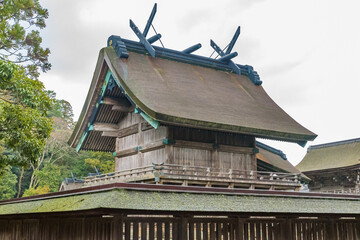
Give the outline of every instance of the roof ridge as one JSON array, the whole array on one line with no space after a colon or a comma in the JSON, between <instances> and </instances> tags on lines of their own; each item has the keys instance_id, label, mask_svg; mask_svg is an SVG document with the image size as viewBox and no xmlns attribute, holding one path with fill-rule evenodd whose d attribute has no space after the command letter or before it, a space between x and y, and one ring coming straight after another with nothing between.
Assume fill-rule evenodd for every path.
<instances>
[{"instance_id":1,"label":"roof ridge","mask_svg":"<svg viewBox=\"0 0 360 240\"><path fill-rule=\"evenodd\" d=\"M282 151L278 149L277 149L265 144L258 141L256 141L256 146L257 146L266 150L270 152L280 156L283 160L287 160L286 154Z\"/></svg>"},{"instance_id":2,"label":"roof ridge","mask_svg":"<svg viewBox=\"0 0 360 240\"><path fill-rule=\"evenodd\" d=\"M360 142L360 138L356 138L352 139L344 140L340 141L332 142L316 145L312 145L308 147L307 152L311 151L313 149L318 149L323 148L336 146L341 145L353 143L358 142Z\"/></svg>"}]
</instances>

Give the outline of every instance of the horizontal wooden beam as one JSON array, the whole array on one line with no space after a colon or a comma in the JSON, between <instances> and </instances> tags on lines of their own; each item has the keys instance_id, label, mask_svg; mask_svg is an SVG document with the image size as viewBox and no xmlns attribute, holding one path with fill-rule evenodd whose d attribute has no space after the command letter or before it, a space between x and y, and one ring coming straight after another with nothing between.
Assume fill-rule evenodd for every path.
<instances>
[{"instance_id":1,"label":"horizontal wooden beam","mask_svg":"<svg viewBox=\"0 0 360 240\"><path fill-rule=\"evenodd\" d=\"M116 137L120 138L128 136L134 134L138 133L138 124L135 124L128 127L121 129L117 128L116 130L112 129L104 129L102 133L102 136L105 137Z\"/></svg>"},{"instance_id":2,"label":"horizontal wooden beam","mask_svg":"<svg viewBox=\"0 0 360 240\"><path fill-rule=\"evenodd\" d=\"M239 153L250 154L254 154L253 148L249 147L232 146L230 145L217 144L198 142L179 140L175 140L175 144L174 145L175 147L188 148L197 149L210 150L214 150L216 149L221 152L228 152Z\"/></svg>"},{"instance_id":3,"label":"horizontal wooden beam","mask_svg":"<svg viewBox=\"0 0 360 240\"><path fill-rule=\"evenodd\" d=\"M138 124L133 124L135 125L132 125L128 127L122 129L118 131L117 137L120 138L128 136L134 134L138 133L139 129Z\"/></svg>"},{"instance_id":4,"label":"horizontal wooden beam","mask_svg":"<svg viewBox=\"0 0 360 240\"><path fill-rule=\"evenodd\" d=\"M134 108L128 100L124 98L105 97L104 97L102 101L102 104L108 105L112 105L112 109L110 109L114 111L129 112L134 111Z\"/></svg>"},{"instance_id":5,"label":"horizontal wooden beam","mask_svg":"<svg viewBox=\"0 0 360 240\"><path fill-rule=\"evenodd\" d=\"M229 145L219 145L218 151L225 152L241 153L246 154L254 154L254 148L248 147L233 146Z\"/></svg>"},{"instance_id":6,"label":"horizontal wooden beam","mask_svg":"<svg viewBox=\"0 0 360 240\"><path fill-rule=\"evenodd\" d=\"M163 140L158 141L154 142L153 142L139 146L139 151L142 152L142 153L151 151L159 149L165 147L165 143L164 145Z\"/></svg>"},{"instance_id":7,"label":"horizontal wooden beam","mask_svg":"<svg viewBox=\"0 0 360 240\"><path fill-rule=\"evenodd\" d=\"M124 157L134 155L138 153L138 147L134 147L134 148L125 149L125 150L118 151L115 153L115 157Z\"/></svg>"},{"instance_id":8,"label":"horizontal wooden beam","mask_svg":"<svg viewBox=\"0 0 360 240\"><path fill-rule=\"evenodd\" d=\"M101 123L97 122L93 124L93 130L96 131L117 131L119 130L119 126L117 124Z\"/></svg>"},{"instance_id":9,"label":"horizontal wooden beam","mask_svg":"<svg viewBox=\"0 0 360 240\"><path fill-rule=\"evenodd\" d=\"M117 151L114 155L117 157L124 157L134 155L138 153L138 152L142 152L143 153L159 149L165 147L165 145L162 140L161 140L154 142L142 145L143 146L138 146L131 148L119 151Z\"/></svg>"},{"instance_id":10,"label":"horizontal wooden beam","mask_svg":"<svg viewBox=\"0 0 360 240\"><path fill-rule=\"evenodd\" d=\"M194 142L190 141L178 140L175 140L175 144L174 145L175 147L188 148L198 149L209 150L213 150L213 144L211 143Z\"/></svg>"},{"instance_id":11,"label":"horizontal wooden beam","mask_svg":"<svg viewBox=\"0 0 360 240\"><path fill-rule=\"evenodd\" d=\"M114 105L111 110L113 111L126 112L132 112L134 111L134 107L130 106L132 107L127 107Z\"/></svg>"},{"instance_id":12,"label":"horizontal wooden beam","mask_svg":"<svg viewBox=\"0 0 360 240\"><path fill-rule=\"evenodd\" d=\"M129 103L127 99L123 98L108 97L104 97L102 101L102 104L111 105L120 106L124 106L128 107L132 105Z\"/></svg>"}]
</instances>

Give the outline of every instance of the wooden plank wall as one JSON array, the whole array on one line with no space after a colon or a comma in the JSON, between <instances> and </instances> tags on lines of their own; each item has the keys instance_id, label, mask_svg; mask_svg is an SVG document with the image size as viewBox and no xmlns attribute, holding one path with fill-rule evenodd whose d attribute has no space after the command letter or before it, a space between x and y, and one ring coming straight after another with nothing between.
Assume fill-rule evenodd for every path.
<instances>
[{"instance_id":1,"label":"wooden plank wall","mask_svg":"<svg viewBox=\"0 0 360 240\"><path fill-rule=\"evenodd\" d=\"M161 141L167 137L167 127L161 126L157 129L152 128L151 126L149 127L145 120L138 114L133 113L129 113L125 118L123 118L119 124L119 129L125 129L137 125L138 127L137 133L122 137L118 137L116 141L116 151L119 151L129 149L134 149L139 146L144 146ZM165 146L163 146L158 149L154 149L150 151L142 152L134 152L128 155L129 156L117 157L115 160L115 171L117 171L139 167L149 165L153 163L160 163L166 160L165 150Z\"/></svg>"},{"instance_id":2,"label":"wooden plank wall","mask_svg":"<svg viewBox=\"0 0 360 240\"><path fill-rule=\"evenodd\" d=\"M139 114L129 113L119 122L119 128L122 133L118 135L116 142L116 151L118 154L116 160L115 171L128 169L164 162L170 164L174 164L186 166L197 166L228 169L257 170L255 155L252 150L255 146L255 138L252 136L230 133L218 132L191 128L170 126L161 126L157 129L151 128ZM144 148L152 144L160 147L153 148L146 151L135 150L140 146ZM165 139L175 140L175 144L165 145L160 146L162 141Z\"/></svg>"},{"instance_id":3,"label":"wooden plank wall","mask_svg":"<svg viewBox=\"0 0 360 240\"><path fill-rule=\"evenodd\" d=\"M173 216L121 216L110 217L107 216L75 218L44 218L34 219L0 220L0 240L11 239L15 240L26 239L42 240L69 239L107 239L112 240L116 239L127 240L168 240L172 239L177 240L272 240L284 239L289 240L353 240L360 239L360 224L359 220L320 219L301 219L262 218L220 217L203 216L199 217L187 216L171 217Z\"/></svg>"}]
</instances>

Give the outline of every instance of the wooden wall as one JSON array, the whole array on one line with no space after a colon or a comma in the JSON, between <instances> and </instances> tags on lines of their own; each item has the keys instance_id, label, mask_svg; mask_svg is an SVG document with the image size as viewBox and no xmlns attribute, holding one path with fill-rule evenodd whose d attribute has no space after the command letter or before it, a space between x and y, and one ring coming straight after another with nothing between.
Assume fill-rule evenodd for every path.
<instances>
[{"instance_id":1,"label":"wooden wall","mask_svg":"<svg viewBox=\"0 0 360 240\"><path fill-rule=\"evenodd\" d=\"M116 139L116 150L117 154L115 170L118 171L128 169L164 162L168 164L172 164L190 166L198 166L230 169L257 170L255 155L252 150L255 146L255 138L251 136L190 128L171 126L161 126L157 129L152 128L139 114L129 113L119 124L120 131L126 132ZM175 141L166 145L161 142L166 139ZM142 149L138 149L140 145Z\"/></svg>"},{"instance_id":2,"label":"wooden wall","mask_svg":"<svg viewBox=\"0 0 360 240\"><path fill-rule=\"evenodd\" d=\"M356 190L356 189L360 189L360 173L356 170L346 170L338 169L340 170L329 172L313 172L306 175L313 180L309 183L309 188L311 191L332 192L352 192Z\"/></svg>"},{"instance_id":3,"label":"wooden wall","mask_svg":"<svg viewBox=\"0 0 360 240\"><path fill-rule=\"evenodd\" d=\"M316 218L318 217L307 218L270 216L266 217L220 216L193 216L185 215L181 216L163 215L107 215L93 217L89 216L77 217L52 217L46 216L38 217L0 220L0 240L18 240L22 239L31 240L48 240L63 239L90 240L94 239L113 240L163 240L206 240L283 240L353 240L360 239L360 223L358 219L340 219L336 217Z\"/></svg>"}]
</instances>

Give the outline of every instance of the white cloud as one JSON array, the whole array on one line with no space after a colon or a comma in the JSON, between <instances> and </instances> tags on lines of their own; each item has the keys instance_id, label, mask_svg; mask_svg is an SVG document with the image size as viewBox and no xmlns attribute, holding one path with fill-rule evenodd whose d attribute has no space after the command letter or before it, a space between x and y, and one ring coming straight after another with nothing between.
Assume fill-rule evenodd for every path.
<instances>
[{"instance_id":1,"label":"white cloud","mask_svg":"<svg viewBox=\"0 0 360 240\"><path fill-rule=\"evenodd\" d=\"M209 45L209 38L213 39L221 46L226 46L232 37L237 26L241 24L242 32L234 50L240 54L235 60L239 63L252 65L259 74L269 95L296 120L319 135L314 144L359 136L359 128L360 114L356 107L359 101L360 75L358 64L360 59L359 2L355 0L350 0L345 3L336 0L302 1L270 0L256 1L252 0L200 1L171 1L159 0L158 11L154 21L155 28L162 34L165 47L180 50L199 42L204 46L197 54L208 56L213 52ZM47 28L43 32L45 45L52 50L51 61L54 69L40 78L45 81L47 87L56 91L59 97L66 99L74 106L75 117L79 116L94 70L99 50L105 46L108 36L115 35L136 40L135 36L129 27L129 18L133 19L140 29L143 29L155 1L81 0L46 1L41 3L50 10L50 15ZM294 163L299 162L306 151L294 144L284 144L276 142L274 147L280 147Z\"/></svg>"}]
</instances>

